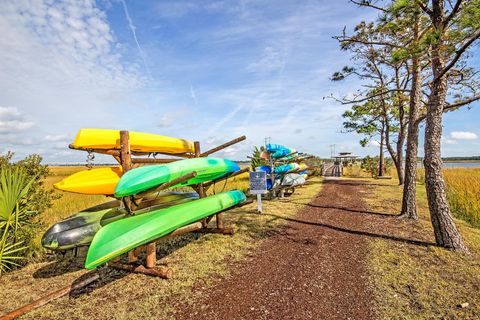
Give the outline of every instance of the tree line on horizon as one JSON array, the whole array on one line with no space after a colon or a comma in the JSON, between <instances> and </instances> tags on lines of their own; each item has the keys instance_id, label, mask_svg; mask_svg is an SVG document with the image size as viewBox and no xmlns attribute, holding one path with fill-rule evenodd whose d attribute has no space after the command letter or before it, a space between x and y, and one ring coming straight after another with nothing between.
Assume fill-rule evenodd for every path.
<instances>
[{"instance_id":1,"label":"tree line on horizon","mask_svg":"<svg viewBox=\"0 0 480 320\"><path fill-rule=\"evenodd\" d=\"M379 12L376 21L358 23L350 35L344 27L342 34L334 37L340 44L341 49L352 54L352 64L333 74L330 80L340 81L353 76L362 84L357 91L341 97L330 97L343 104L348 104L352 107L343 114L345 131L358 133L366 137L359 142L365 147L372 139L379 139L380 157L379 174L383 172L384 152L386 148L395 166L403 192L402 207L400 217L410 219L418 219L416 200L416 172L418 160L418 144L420 129L424 127L424 150L425 184L431 220L437 245L456 251L469 252L454 222L447 200L442 168L441 146L443 114L467 106L480 99L480 74L472 65L472 50L480 38L480 0L460 0L454 1L432 0L397 0L393 1L350 0L355 5Z\"/></svg>"}]
</instances>

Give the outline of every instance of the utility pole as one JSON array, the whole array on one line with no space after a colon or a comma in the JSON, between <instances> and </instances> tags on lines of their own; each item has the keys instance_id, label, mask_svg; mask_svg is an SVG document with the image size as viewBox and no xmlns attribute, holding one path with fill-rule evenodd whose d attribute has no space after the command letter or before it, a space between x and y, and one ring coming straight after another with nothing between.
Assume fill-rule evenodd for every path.
<instances>
[{"instance_id":1,"label":"utility pole","mask_svg":"<svg viewBox=\"0 0 480 320\"><path fill-rule=\"evenodd\" d=\"M333 145L330 145L331 158L333 158L335 155L335 149L336 145L335 144L331 144Z\"/></svg>"},{"instance_id":2,"label":"utility pole","mask_svg":"<svg viewBox=\"0 0 480 320\"><path fill-rule=\"evenodd\" d=\"M271 142L271 137L266 137L264 138L265 144L265 146Z\"/></svg>"}]
</instances>

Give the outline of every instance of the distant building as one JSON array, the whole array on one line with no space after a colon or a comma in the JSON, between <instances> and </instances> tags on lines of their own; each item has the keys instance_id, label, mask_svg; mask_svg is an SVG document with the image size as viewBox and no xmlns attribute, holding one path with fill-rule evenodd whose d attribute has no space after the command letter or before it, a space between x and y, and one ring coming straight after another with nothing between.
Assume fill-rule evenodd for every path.
<instances>
[{"instance_id":1,"label":"distant building","mask_svg":"<svg viewBox=\"0 0 480 320\"><path fill-rule=\"evenodd\" d=\"M355 162L356 160L359 156L354 155L352 152L339 152L338 155L334 156L335 160L335 162L342 163Z\"/></svg>"}]
</instances>

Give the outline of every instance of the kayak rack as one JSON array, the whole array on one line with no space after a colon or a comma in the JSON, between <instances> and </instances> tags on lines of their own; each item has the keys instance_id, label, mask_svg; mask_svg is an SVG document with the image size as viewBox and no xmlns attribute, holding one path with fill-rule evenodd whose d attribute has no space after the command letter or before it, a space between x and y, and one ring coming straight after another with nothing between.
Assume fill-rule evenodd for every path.
<instances>
[{"instance_id":1,"label":"kayak rack","mask_svg":"<svg viewBox=\"0 0 480 320\"><path fill-rule=\"evenodd\" d=\"M172 268L160 268L156 267L156 242L172 237L192 232L211 233L230 235L234 233L233 229L224 226L222 217L222 213L239 206L235 206L226 210L222 211L191 224L180 228L165 236L155 240L145 245L140 246L128 252L128 264L120 263L118 258L106 264L110 267L167 279L171 278L173 274ZM201 153L200 142L194 141L194 153L188 153L177 154L161 153L157 154L171 156L167 158L156 158L157 153L150 157L151 153L133 152L130 148L129 130L121 130L119 148L107 149L93 149L79 148L69 144L69 148L73 149L86 151L89 153L97 153L111 155L121 166L124 173L142 164L163 164L181 160L187 158L195 158L204 157L224 149L230 146L245 140L246 136L241 136ZM200 183L191 187L198 193L200 199L206 197L206 191L217 182L239 175L248 171L248 167L218 179L205 183ZM176 179L158 186L154 189L144 193L163 190L188 180L196 176L197 172L193 171ZM127 212L131 213L144 194L140 194L135 197L127 197L121 198L124 204ZM144 250L146 251L145 264L139 263L139 255ZM215 228L208 227L209 222L214 218L215 216L216 224Z\"/></svg>"}]
</instances>

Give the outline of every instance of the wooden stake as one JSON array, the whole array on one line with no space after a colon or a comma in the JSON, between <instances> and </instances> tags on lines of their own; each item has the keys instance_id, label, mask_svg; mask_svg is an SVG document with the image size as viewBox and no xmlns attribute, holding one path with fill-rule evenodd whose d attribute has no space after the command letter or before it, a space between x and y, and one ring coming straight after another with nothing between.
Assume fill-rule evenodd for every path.
<instances>
[{"instance_id":1,"label":"wooden stake","mask_svg":"<svg viewBox=\"0 0 480 320\"><path fill-rule=\"evenodd\" d=\"M152 242L146 245L146 267L149 268L154 268L156 264L156 243L154 242Z\"/></svg>"},{"instance_id":2,"label":"wooden stake","mask_svg":"<svg viewBox=\"0 0 480 320\"><path fill-rule=\"evenodd\" d=\"M157 159L153 158L132 158L132 163L139 164L161 164L174 162L180 160L182 159L166 158L161 158Z\"/></svg>"},{"instance_id":3,"label":"wooden stake","mask_svg":"<svg viewBox=\"0 0 480 320\"><path fill-rule=\"evenodd\" d=\"M204 183L199 183L195 188L196 192L200 195L199 196L200 199L205 197L206 196L205 191L203 184ZM201 156L200 153L201 151L200 146L200 142L198 141L194 141L194 147L195 157L197 158ZM203 218L202 223L203 228L207 228L208 224L207 220Z\"/></svg>"},{"instance_id":4,"label":"wooden stake","mask_svg":"<svg viewBox=\"0 0 480 320\"><path fill-rule=\"evenodd\" d=\"M120 156L120 152L119 150L111 149L95 149L81 148L75 147L71 144L70 143L69 148L75 150L88 151L103 154L115 156Z\"/></svg>"},{"instance_id":5,"label":"wooden stake","mask_svg":"<svg viewBox=\"0 0 480 320\"><path fill-rule=\"evenodd\" d=\"M99 278L99 274L95 271L90 271L92 272L86 274L81 277L87 276L87 278L79 282L75 283L75 282L63 288L53 292L33 302L22 307L12 311L2 316L0 316L0 320L9 320L14 319L30 311L40 307L48 303L53 300L61 297L71 292L82 288L97 280Z\"/></svg>"},{"instance_id":6,"label":"wooden stake","mask_svg":"<svg viewBox=\"0 0 480 320\"><path fill-rule=\"evenodd\" d=\"M224 229L223 219L222 221L223 214L222 213L218 213L217 215L216 213L216 224L218 229Z\"/></svg>"},{"instance_id":7,"label":"wooden stake","mask_svg":"<svg viewBox=\"0 0 480 320\"><path fill-rule=\"evenodd\" d=\"M137 196L141 199L142 195L159 191L166 189L170 187L178 184L191 179L192 178L193 178L198 174L194 171L191 172L178 178L172 180L159 186L154 189L151 189L144 192L139 193Z\"/></svg>"}]
</instances>

